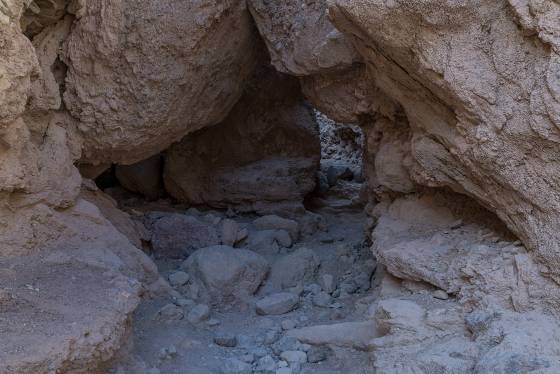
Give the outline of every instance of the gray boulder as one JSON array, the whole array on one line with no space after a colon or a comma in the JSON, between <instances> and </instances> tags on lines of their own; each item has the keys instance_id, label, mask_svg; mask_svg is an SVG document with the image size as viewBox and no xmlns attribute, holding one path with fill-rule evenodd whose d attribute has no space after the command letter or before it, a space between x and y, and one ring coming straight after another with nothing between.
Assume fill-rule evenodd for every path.
<instances>
[{"instance_id":1,"label":"gray boulder","mask_svg":"<svg viewBox=\"0 0 560 374\"><path fill-rule=\"evenodd\" d=\"M217 230L211 225L196 218L196 217L173 213L174 214L165 214L154 222L152 226L152 245L156 256L161 257L182 258L191 254L197 249L219 244L220 240Z\"/></svg>"},{"instance_id":2,"label":"gray boulder","mask_svg":"<svg viewBox=\"0 0 560 374\"><path fill-rule=\"evenodd\" d=\"M202 292L212 303L227 303L242 300L255 293L268 273L269 265L263 257L254 252L244 249L235 249L228 246L219 245L200 249L193 254L181 265L201 287L206 292Z\"/></svg>"}]
</instances>

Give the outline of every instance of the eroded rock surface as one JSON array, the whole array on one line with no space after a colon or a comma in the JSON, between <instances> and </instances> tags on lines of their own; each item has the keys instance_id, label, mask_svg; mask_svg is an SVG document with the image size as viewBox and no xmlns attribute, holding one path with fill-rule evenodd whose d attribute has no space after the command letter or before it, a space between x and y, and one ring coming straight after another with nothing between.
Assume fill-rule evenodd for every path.
<instances>
[{"instance_id":1,"label":"eroded rock surface","mask_svg":"<svg viewBox=\"0 0 560 374\"><path fill-rule=\"evenodd\" d=\"M315 188L315 175L320 157L320 150L318 128L311 110L304 102L296 79L262 68L254 76L243 97L223 123L188 136L169 150L166 161L164 178L167 191L177 199L194 204L206 204L217 207L233 206L240 210L272 211L280 202L301 205L303 198Z\"/></svg>"},{"instance_id":2,"label":"eroded rock surface","mask_svg":"<svg viewBox=\"0 0 560 374\"><path fill-rule=\"evenodd\" d=\"M335 70L340 70L350 67L359 57L349 40L332 25L328 17L326 0L293 0L281 3L262 0L250 0L249 4L251 12L270 53L273 65L278 71L300 76Z\"/></svg>"},{"instance_id":3,"label":"eroded rock surface","mask_svg":"<svg viewBox=\"0 0 560 374\"><path fill-rule=\"evenodd\" d=\"M375 0L336 0L329 10L334 24L348 35L352 35L354 43L367 65L372 80L382 93L402 106L410 127L408 155L414 160L408 170L413 180L423 185L448 187L475 197L499 216L550 269L551 276L556 277L560 255L556 228L559 222L557 185L558 163L554 161L558 140L558 122L560 106L558 94L558 26L556 20L560 11L560 6L552 1L500 1L496 2L480 1L471 3L419 1L399 1L390 4ZM394 119L391 113L384 113L390 120Z\"/></svg>"},{"instance_id":4,"label":"eroded rock surface","mask_svg":"<svg viewBox=\"0 0 560 374\"><path fill-rule=\"evenodd\" d=\"M194 2L174 1L150 1L146 2L97 0L81 3L76 13L78 18L67 42L67 55L64 60L68 66L64 101L71 114L80 120L80 131L84 138L83 159L92 163L107 161L133 163L160 152L188 133L222 121L241 95L245 81L253 70L257 43L245 2L240 0L226 1L209 0Z\"/></svg>"}]
</instances>

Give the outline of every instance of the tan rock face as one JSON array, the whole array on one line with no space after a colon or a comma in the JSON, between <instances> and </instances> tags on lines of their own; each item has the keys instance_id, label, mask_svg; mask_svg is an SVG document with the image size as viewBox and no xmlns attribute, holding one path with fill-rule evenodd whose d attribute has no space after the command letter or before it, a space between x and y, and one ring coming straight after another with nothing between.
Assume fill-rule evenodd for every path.
<instances>
[{"instance_id":1,"label":"tan rock face","mask_svg":"<svg viewBox=\"0 0 560 374\"><path fill-rule=\"evenodd\" d=\"M350 67L354 62L359 61L359 57L350 42L331 23L327 14L327 0L292 0L279 2L262 0L249 0L249 6L252 14L271 55L272 63L278 71L300 76L344 69Z\"/></svg>"},{"instance_id":2,"label":"tan rock face","mask_svg":"<svg viewBox=\"0 0 560 374\"><path fill-rule=\"evenodd\" d=\"M221 122L240 97L244 82L253 68L255 36L245 2L241 0L209 0L189 2L175 0L159 1L118 1L96 0L87 2L76 12L78 19L67 41L67 55L65 61L68 66L64 101L71 114L80 120L79 129L84 138L83 160L93 163L107 161L130 163L144 159L163 150L189 132Z\"/></svg>"},{"instance_id":3,"label":"tan rock face","mask_svg":"<svg viewBox=\"0 0 560 374\"><path fill-rule=\"evenodd\" d=\"M556 160L559 136L560 101L559 24L560 5L552 1L479 1L468 3L449 1L397 1L390 4L375 0L336 0L330 11L335 24L348 35L353 35L355 44L366 62L373 81L382 92L402 106L411 127L410 153L415 163L410 172L413 179L423 185L448 187L475 197L497 213L500 217L549 267L554 276L559 276L560 253L558 234L560 199L557 177L560 165Z\"/></svg>"},{"instance_id":4,"label":"tan rock face","mask_svg":"<svg viewBox=\"0 0 560 374\"><path fill-rule=\"evenodd\" d=\"M301 202L306 194L313 190L315 183L315 175L320 157L318 126L311 110L303 101L297 79L263 68L254 77L244 96L223 123L188 136L179 143L170 148L165 165L164 180L168 192L177 199L195 204L208 204L219 207L236 206L241 209L263 210L266 204L284 202Z\"/></svg>"}]
</instances>

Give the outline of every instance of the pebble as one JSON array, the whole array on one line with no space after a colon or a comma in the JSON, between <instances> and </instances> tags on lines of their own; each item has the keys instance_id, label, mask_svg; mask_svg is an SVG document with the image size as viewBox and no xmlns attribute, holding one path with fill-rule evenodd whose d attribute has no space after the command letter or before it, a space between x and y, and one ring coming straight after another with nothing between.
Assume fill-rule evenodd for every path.
<instances>
[{"instance_id":1,"label":"pebble","mask_svg":"<svg viewBox=\"0 0 560 374\"><path fill-rule=\"evenodd\" d=\"M304 288L304 290L308 293L314 294L315 295L320 293L322 289L320 285L315 283L311 283L313 284L306 285Z\"/></svg>"},{"instance_id":2,"label":"pebble","mask_svg":"<svg viewBox=\"0 0 560 374\"><path fill-rule=\"evenodd\" d=\"M174 303L179 306L188 309L190 309L196 305L196 301L195 303L193 300L182 298L178 298Z\"/></svg>"},{"instance_id":3,"label":"pebble","mask_svg":"<svg viewBox=\"0 0 560 374\"><path fill-rule=\"evenodd\" d=\"M252 365L235 358L226 359L223 363L222 368L222 374L250 374L253 372Z\"/></svg>"},{"instance_id":4,"label":"pebble","mask_svg":"<svg viewBox=\"0 0 560 374\"><path fill-rule=\"evenodd\" d=\"M307 362L307 355L305 352L301 351L285 351L280 354L280 358L289 363L298 363L302 364Z\"/></svg>"},{"instance_id":5,"label":"pebble","mask_svg":"<svg viewBox=\"0 0 560 374\"><path fill-rule=\"evenodd\" d=\"M355 282L352 281L352 280L342 283L340 286L341 293L351 294L355 293L358 287Z\"/></svg>"},{"instance_id":6,"label":"pebble","mask_svg":"<svg viewBox=\"0 0 560 374\"><path fill-rule=\"evenodd\" d=\"M274 371L276 367L276 363L273 357L269 355L266 355L258 360L256 366L256 371L259 372L263 372L265 373Z\"/></svg>"},{"instance_id":7,"label":"pebble","mask_svg":"<svg viewBox=\"0 0 560 374\"><path fill-rule=\"evenodd\" d=\"M237 234L236 243L238 243L244 240L248 237L249 233L247 229L246 228L242 228L244 229L239 230Z\"/></svg>"},{"instance_id":8,"label":"pebble","mask_svg":"<svg viewBox=\"0 0 560 374\"><path fill-rule=\"evenodd\" d=\"M237 338L235 335L227 333L223 333L215 336L213 340L215 344L219 345L219 346L232 348L236 346L237 346Z\"/></svg>"},{"instance_id":9,"label":"pebble","mask_svg":"<svg viewBox=\"0 0 560 374\"><path fill-rule=\"evenodd\" d=\"M160 359L164 360L165 359L170 359L176 356L177 354L177 350L174 345L170 345L170 346L166 348L162 348L159 353L159 355Z\"/></svg>"},{"instance_id":10,"label":"pebble","mask_svg":"<svg viewBox=\"0 0 560 374\"><path fill-rule=\"evenodd\" d=\"M194 307L190 311L187 316L188 321L194 324L199 323L203 321L208 320L210 313L209 307L203 304L199 304Z\"/></svg>"},{"instance_id":11,"label":"pebble","mask_svg":"<svg viewBox=\"0 0 560 374\"><path fill-rule=\"evenodd\" d=\"M331 296L327 293L322 291L320 293L316 294L313 298L313 303L315 306L322 307L329 307L332 301L332 300Z\"/></svg>"},{"instance_id":12,"label":"pebble","mask_svg":"<svg viewBox=\"0 0 560 374\"><path fill-rule=\"evenodd\" d=\"M231 219L224 219L222 223L221 238L222 244L230 246L233 246L237 241L238 232L239 228L237 222Z\"/></svg>"},{"instance_id":13,"label":"pebble","mask_svg":"<svg viewBox=\"0 0 560 374\"><path fill-rule=\"evenodd\" d=\"M252 364L255 360L255 355L250 353L243 355L239 357L240 360L247 363Z\"/></svg>"},{"instance_id":14,"label":"pebble","mask_svg":"<svg viewBox=\"0 0 560 374\"><path fill-rule=\"evenodd\" d=\"M170 274L168 278L171 286L175 287L179 287L185 285L190 279L190 277L188 273L181 271L177 271L171 274Z\"/></svg>"},{"instance_id":15,"label":"pebble","mask_svg":"<svg viewBox=\"0 0 560 374\"><path fill-rule=\"evenodd\" d=\"M345 312L341 309L336 309L332 311L329 318L332 320L341 320L345 318L346 318L346 316Z\"/></svg>"},{"instance_id":16,"label":"pebble","mask_svg":"<svg viewBox=\"0 0 560 374\"><path fill-rule=\"evenodd\" d=\"M325 346L311 346L309 350L307 350L307 359L309 363L316 363L327 360L327 359L332 352L330 348Z\"/></svg>"},{"instance_id":17,"label":"pebble","mask_svg":"<svg viewBox=\"0 0 560 374\"><path fill-rule=\"evenodd\" d=\"M293 374L292 370L290 368L286 367L282 367L277 369L275 374Z\"/></svg>"},{"instance_id":18,"label":"pebble","mask_svg":"<svg viewBox=\"0 0 560 374\"><path fill-rule=\"evenodd\" d=\"M254 356L258 358L266 356L268 353L268 352L265 348L261 347L255 347L251 352Z\"/></svg>"},{"instance_id":19,"label":"pebble","mask_svg":"<svg viewBox=\"0 0 560 374\"><path fill-rule=\"evenodd\" d=\"M151 368L146 371L146 374L161 374L161 371L157 368Z\"/></svg>"},{"instance_id":20,"label":"pebble","mask_svg":"<svg viewBox=\"0 0 560 374\"><path fill-rule=\"evenodd\" d=\"M279 315L287 313L297 308L299 303L299 298L297 295L287 292L281 292L267 296L260 300L256 304L256 310L257 314L262 315Z\"/></svg>"},{"instance_id":21,"label":"pebble","mask_svg":"<svg viewBox=\"0 0 560 374\"><path fill-rule=\"evenodd\" d=\"M297 325L296 321L292 320L284 320L281 322L281 326L284 331L294 329Z\"/></svg>"},{"instance_id":22,"label":"pebble","mask_svg":"<svg viewBox=\"0 0 560 374\"><path fill-rule=\"evenodd\" d=\"M287 336L284 336L281 338L271 346L272 350L273 350L274 354L279 355L283 352L286 351L296 351L301 349L301 344L296 338Z\"/></svg>"},{"instance_id":23,"label":"pebble","mask_svg":"<svg viewBox=\"0 0 560 374\"><path fill-rule=\"evenodd\" d=\"M208 326L213 327L217 326L221 324L221 321L217 319L211 318L206 323Z\"/></svg>"},{"instance_id":24,"label":"pebble","mask_svg":"<svg viewBox=\"0 0 560 374\"><path fill-rule=\"evenodd\" d=\"M163 321L176 321L180 320L184 318L184 314L183 310L179 307L173 304L167 304L158 311L156 315L156 319Z\"/></svg>"},{"instance_id":25,"label":"pebble","mask_svg":"<svg viewBox=\"0 0 560 374\"><path fill-rule=\"evenodd\" d=\"M273 344L279 340L281 335L279 331L275 330L270 330L266 332L263 343L267 345L269 345Z\"/></svg>"},{"instance_id":26,"label":"pebble","mask_svg":"<svg viewBox=\"0 0 560 374\"><path fill-rule=\"evenodd\" d=\"M441 290L435 290L432 294L433 297L437 299L443 300L447 300L449 297L449 296L445 291Z\"/></svg>"}]
</instances>

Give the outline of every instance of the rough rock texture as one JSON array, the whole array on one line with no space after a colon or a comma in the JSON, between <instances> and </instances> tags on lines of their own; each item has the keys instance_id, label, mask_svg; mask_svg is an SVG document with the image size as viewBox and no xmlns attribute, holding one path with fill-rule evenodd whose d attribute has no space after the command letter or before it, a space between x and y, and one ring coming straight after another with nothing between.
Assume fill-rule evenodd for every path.
<instances>
[{"instance_id":1,"label":"rough rock texture","mask_svg":"<svg viewBox=\"0 0 560 374\"><path fill-rule=\"evenodd\" d=\"M400 197L390 205L377 208L378 223L373 233L374 248L378 261L385 266L388 273L404 281L387 293L383 284L379 299L370 309L372 319L376 321L377 335L367 346L374 353L376 370L381 373L415 372L427 367L436 367L444 373L464 370L478 372L531 372L553 373L559 370L560 354L550 350L545 342L557 337L560 326L557 320L560 291L556 284L541 274L538 266L520 242L512 242L512 235L504 228L497 224L492 225L492 215L466 198L447 193Z\"/></svg>"},{"instance_id":2,"label":"rough rock texture","mask_svg":"<svg viewBox=\"0 0 560 374\"><path fill-rule=\"evenodd\" d=\"M249 0L250 9L261 34L270 52L272 63L278 71L300 76L343 69L352 65L359 57L350 42L331 23L327 14L327 0L292 0L284 2L278 2L262 0Z\"/></svg>"},{"instance_id":3,"label":"rough rock texture","mask_svg":"<svg viewBox=\"0 0 560 374\"><path fill-rule=\"evenodd\" d=\"M81 373L94 372L104 362L108 361L120 348L127 335L129 316L138 304L142 289L140 283L150 283L157 279L155 265L124 236L115 229L94 205L80 198L73 207L60 211L51 210L43 204L20 210L14 217L20 221L21 236L30 233L37 243L27 240L27 255L15 254L1 257L0 285L10 293L10 300L0 303L1 314L0 329L3 338L0 347L0 371L8 373L49 373L54 370Z\"/></svg>"},{"instance_id":4,"label":"rough rock texture","mask_svg":"<svg viewBox=\"0 0 560 374\"><path fill-rule=\"evenodd\" d=\"M218 207L236 206L239 210L254 210L266 212L267 206L282 202L301 204L306 194L313 190L320 156L318 127L312 112L305 104L299 90L298 81L262 67L254 76L243 97L223 123L188 136L169 149L165 166L164 180L167 191L177 199L195 204L207 204Z\"/></svg>"},{"instance_id":5,"label":"rough rock texture","mask_svg":"<svg viewBox=\"0 0 560 374\"><path fill-rule=\"evenodd\" d=\"M161 214L154 214L154 218L150 224L152 233L152 245L156 256L160 257L183 258L189 256L196 250L203 247L207 247L220 244L220 238L218 228L209 223L195 217L181 214L173 213L171 214L163 213Z\"/></svg>"},{"instance_id":6,"label":"rough rock texture","mask_svg":"<svg viewBox=\"0 0 560 374\"><path fill-rule=\"evenodd\" d=\"M445 186L475 197L499 216L547 266L551 276L559 279L560 251L557 226L560 222L557 178L559 166L555 158L559 136L560 98L558 19L560 4L554 1L477 1L468 3L452 1L438 2L427 0L384 2L376 0L336 0L330 10L334 24L348 35L352 35L355 45L366 63L372 80L382 93L397 102L404 112L411 128L409 152L414 161L409 173L417 183L432 186ZM390 118L392 113L383 113Z\"/></svg>"},{"instance_id":7,"label":"rough rock texture","mask_svg":"<svg viewBox=\"0 0 560 374\"><path fill-rule=\"evenodd\" d=\"M205 289L205 293L213 303L224 305L233 302L243 300L256 292L268 273L269 265L263 257L249 250L243 249L237 249L227 246L215 246L200 249L194 253L181 266Z\"/></svg>"},{"instance_id":8,"label":"rough rock texture","mask_svg":"<svg viewBox=\"0 0 560 374\"><path fill-rule=\"evenodd\" d=\"M136 192L151 200L155 200L161 196L163 191L163 183L162 179L163 165L163 160L161 155L156 155L131 165L117 165L115 168L115 175L121 185L126 189L133 192Z\"/></svg>"},{"instance_id":9,"label":"rough rock texture","mask_svg":"<svg viewBox=\"0 0 560 374\"><path fill-rule=\"evenodd\" d=\"M254 67L256 40L245 2L241 0L184 2L175 0L138 2L125 0L121 1L96 0L76 3L81 6L75 11L78 19L67 41L67 55L63 60L68 66L64 101L71 114L80 120L79 129L84 138L84 152L81 159L94 163L108 161L131 163L144 159L163 150L189 132L221 122L240 96L244 83Z\"/></svg>"},{"instance_id":10,"label":"rough rock texture","mask_svg":"<svg viewBox=\"0 0 560 374\"><path fill-rule=\"evenodd\" d=\"M61 47L70 30L72 18L63 11L67 3L59 1L34 3L24 12L24 2L18 0L0 2L0 217L0 292L5 296L0 303L0 373L48 373L57 372L94 373L119 350L128 333L128 318L138 303L143 287L158 279L155 265L109 222L105 214L114 219L110 205L104 206L103 212L86 199L96 200L88 191L80 197L82 181L74 162L80 158L81 141L75 130L75 122L62 108L61 91L64 68L60 61ZM117 218L123 228L133 226L123 214ZM33 38L32 43L22 32Z\"/></svg>"}]
</instances>

